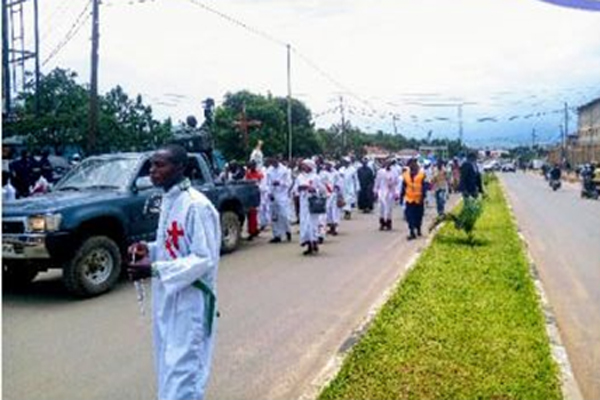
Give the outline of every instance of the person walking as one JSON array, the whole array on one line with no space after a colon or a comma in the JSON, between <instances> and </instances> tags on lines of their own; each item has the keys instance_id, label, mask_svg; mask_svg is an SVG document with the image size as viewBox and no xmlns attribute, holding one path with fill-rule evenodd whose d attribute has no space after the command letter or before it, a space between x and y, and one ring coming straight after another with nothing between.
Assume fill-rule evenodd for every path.
<instances>
[{"instance_id":1,"label":"person walking","mask_svg":"<svg viewBox=\"0 0 600 400\"><path fill-rule=\"evenodd\" d=\"M401 204L405 205L405 217L408 224L409 231L408 240L412 240L422 235L421 228L424 211L424 200L426 195L425 174L420 168L416 158L412 158L408 164L408 169L403 176L402 192L400 196L400 200Z\"/></svg>"},{"instance_id":2,"label":"person walking","mask_svg":"<svg viewBox=\"0 0 600 400\"><path fill-rule=\"evenodd\" d=\"M399 188L399 177L394 167L393 169L393 160L387 160L384 168L382 168L378 171L374 187L374 194L378 201L380 218L379 219L379 230L392 230L392 217L394 205L399 197L398 186Z\"/></svg>"},{"instance_id":3,"label":"person walking","mask_svg":"<svg viewBox=\"0 0 600 400\"><path fill-rule=\"evenodd\" d=\"M201 193L192 187L190 181L184 175L188 159L185 149L177 145L169 145L157 151L151 159L150 177L153 184L164 189L155 243L138 242L129 247L129 253L134 261L127 267L131 280L137 280L152 277L152 301L154 350L157 379L158 400L203 399L209 375L215 335L216 299L216 282L220 255L221 233L219 214L210 201Z\"/></svg>"},{"instance_id":4,"label":"person walking","mask_svg":"<svg viewBox=\"0 0 600 400\"><path fill-rule=\"evenodd\" d=\"M316 165L312 160L308 159L302 162L300 166L301 172L297 178L295 184L295 190L299 193L300 201L300 243L302 247L308 247L302 254L307 255L319 252L318 239L318 227L320 214L312 211L310 207L310 197L322 194L324 191L319 178L316 172Z\"/></svg>"},{"instance_id":5,"label":"person walking","mask_svg":"<svg viewBox=\"0 0 600 400\"><path fill-rule=\"evenodd\" d=\"M256 164L258 169L262 168L264 164L264 156L262 150L263 142L262 140L258 140L258 142L256 146L253 150L250 156L250 161L254 161Z\"/></svg>"},{"instance_id":6,"label":"person walking","mask_svg":"<svg viewBox=\"0 0 600 400\"><path fill-rule=\"evenodd\" d=\"M473 197L475 198L484 193L481 174L477 165L477 154L474 152L470 152L467 157L467 160L460 166L460 180L458 190L462 193L463 197Z\"/></svg>"},{"instance_id":7,"label":"person walking","mask_svg":"<svg viewBox=\"0 0 600 400\"><path fill-rule=\"evenodd\" d=\"M260 234L258 219L258 208L252 207L248 210L247 221L248 236L247 240L251 241ZM257 185L260 189L261 181L265 178L261 171L257 169L257 163L254 161L250 161L246 172L245 179L256 182Z\"/></svg>"},{"instance_id":8,"label":"person walking","mask_svg":"<svg viewBox=\"0 0 600 400\"><path fill-rule=\"evenodd\" d=\"M368 164L368 159L364 158L361 166L357 171L357 177L359 182L360 190L358 196L358 209L366 213L368 213L372 211L374 207L374 194L375 174L372 168Z\"/></svg>"},{"instance_id":9,"label":"person walking","mask_svg":"<svg viewBox=\"0 0 600 400\"><path fill-rule=\"evenodd\" d=\"M291 241L291 229L289 221L289 215L290 197L289 192L292 182L290 170L280 163L279 158L273 158L267 171L267 183L271 204L273 237L269 243L278 243L282 242L283 236L286 235L288 241Z\"/></svg>"},{"instance_id":10,"label":"person walking","mask_svg":"<svg viewBox=\"0 0 600 400\"><path fill-rule=\"evenodd\" d=\"M448 172L446 168L445 164L443 160L439 159L434 170L432 181L432 189L435 193L436 207L438 216L442 217L445 213L445 206L448 194L449 186Z\"/></svg>"}]
</instances>

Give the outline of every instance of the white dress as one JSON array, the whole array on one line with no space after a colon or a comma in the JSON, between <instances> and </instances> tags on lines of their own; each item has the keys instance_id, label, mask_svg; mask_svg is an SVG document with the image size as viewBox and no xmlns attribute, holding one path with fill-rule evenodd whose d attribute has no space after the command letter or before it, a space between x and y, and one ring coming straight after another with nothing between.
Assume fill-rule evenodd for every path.
<instances>
[{"instance_id":1,"label":"white dress","mask_svg":"<svg viewBox=\"0 0 600 400\"><path fill-rule=\"evenodd\" d=\"M383 168L378 171L375 182L374 190L377 196L378 201L380 218L387 220L391 220L395 199L399 194L398 190L399 184L399 178L396 169L392 168L389 170Z\"/></svg>"},{"instance_id":2,"label":"white dress","mask_svg":"<svg viewBox=\"0 0 600 400\"><path fill-rule=\"evenodd\" d=\"M193 399L203 399L209 374L215 333L216 283L221 241L219 214L207 198L189 185L190 181L186 180L172 188L163 196L156 241L148 245L154 273L152 280L153 332L158 393L158 400Z\"/></svg>"},{"instance_id":3,"label":"white dress","mask_svg":"<svg viewBox=\"0 0 600 400\"><path fill-rule=\"evenodd\" d=\"M289 191L291 184L291 178L290 169L280 164L276 168L272 166L267 170L267 185L270 196L274 196L271 202L271 214L273 234L274 237L282 239L286 233L291 231L289 221L289 214L290 200ZM279 182L279 185L275 185L275 182Z\"/></svg>"},{"instance_id":4,"label":"white dress","mask_svg":"<svg viewBox=\"0 0 600 400\"><path fill-rule=\"evenodd\" d=\"M309 190L298 190L300 201L300 243L315 242L318 240L318 236L319 214L311 214L309 208L309 197L316 194L323 194L324 191L317 174L313 172L309 173L302 172L296 179L295 188L297 190L299 186L308 186L308 187L316 190L316 193L310 193Z\"/></svg>"}]
</instances>

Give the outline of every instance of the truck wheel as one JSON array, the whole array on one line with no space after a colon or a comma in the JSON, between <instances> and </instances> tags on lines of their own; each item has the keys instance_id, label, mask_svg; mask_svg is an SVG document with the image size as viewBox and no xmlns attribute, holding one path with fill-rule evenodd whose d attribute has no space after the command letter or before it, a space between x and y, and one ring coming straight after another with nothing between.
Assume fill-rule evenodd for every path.
<instances>
[{"instance_id":1,"label":"truck wheel","mask_svg":"<svg viewBox=\"0 0 600 400\"><path fill-rule=\"evenodd\" d=\"M122 261L120 251L117 245L111 238L104 236L94 236L85 240L65 267L63 271L63 281L68 291L73 294L79 297L89 297L97 295L110 290L117 282L121 272L121 265Z\"/></svg>"},{"instance_id":2,"label":"truck wheel","mask_svg":"<svg viewBox=\"0 0 600 400\"><path fill-rule=\"evenodd\" d=\"M222 240L221 251L223 253L230 253L234 251L238 246L240 242L241 234L241 225L238 216L235 212L231 211L227 211L222 214L221 219Z\"/></svg>"},{"instance_id":3,"label":"truck wheel","mask_svg":"<svg viewBox=\"0 0 600 400\"><path fill-rule=\"evenodd\" d=\"M39 271L37 269L27 265L17 265L6 263L5 262L2 269L3 271L3 286L10 290L11 289L21 289L25 287L33 281L37 275Z\"/></svg>"}]
</instances>

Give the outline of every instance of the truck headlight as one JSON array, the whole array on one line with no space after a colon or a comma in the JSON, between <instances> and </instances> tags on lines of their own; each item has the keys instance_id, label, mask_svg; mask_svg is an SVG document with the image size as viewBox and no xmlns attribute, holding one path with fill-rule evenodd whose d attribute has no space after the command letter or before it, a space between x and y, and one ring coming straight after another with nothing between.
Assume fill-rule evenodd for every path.
<instances>
[{"instance_id":1,"label":"truck headlight","mask_svg":"<svg viewBox=\"0 0 600 400\"><path fill-rule=\"evenodd\" d=\"M60 228L60 224L63 217L59 214L50 214L46 215L33 216L29 217L27 223L27 227L29 232L49 232L56 231Z\"/></svg>"}]
</instances>

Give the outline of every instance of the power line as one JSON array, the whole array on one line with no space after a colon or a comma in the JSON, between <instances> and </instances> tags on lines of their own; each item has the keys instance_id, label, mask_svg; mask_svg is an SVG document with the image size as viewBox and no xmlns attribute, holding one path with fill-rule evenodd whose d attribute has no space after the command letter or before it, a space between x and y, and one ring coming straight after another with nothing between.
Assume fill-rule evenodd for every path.
<instances>
[{"instance_id":1,"label":"power line","mask_svg":"<svg viewBox=\"0 0 600 400\"><path fill-rule=\"evenodd\" d=\"M79 15L63 39L58 44L50 53L43 62L42 65L43 67L62 50L77 34L85 24L91 17L91 14L87 13L88 10L92 3L92 1L88 1L85 7Z\"/></svg>"},{"instance_id":2,"label":"power line","mask_svg":"<svg viewBox=\"0 0 600 400\"><path fill-rule=\"evenodd\" d=\"M253 27L212 7L205 4L197 0L187 0L191 3L224 19L244 29L265 39L283 47L287 47L288 43L285 42L263 31Z\"/></svg>"}]
</instances>

